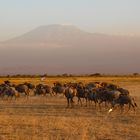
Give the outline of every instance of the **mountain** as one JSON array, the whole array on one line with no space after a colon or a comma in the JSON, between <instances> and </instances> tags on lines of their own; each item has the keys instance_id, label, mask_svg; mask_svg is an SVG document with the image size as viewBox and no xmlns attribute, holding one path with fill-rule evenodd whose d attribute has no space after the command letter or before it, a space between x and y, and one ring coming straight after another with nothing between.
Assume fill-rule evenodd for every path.
<instances>
[{"instance_id":1,"label":"mountain","mask_svg":"<svg viewBox=\"0 0 140 140\"><path fill-rule=\"evenodd\" d=\"M0 43L0 74L16 74L18 73L23 74L27 74L46 73L51 74L74 73L94 73L98 72L103 73L127 73L140 72L140 67L139 62L140 56L140 38L135 36L117 36L86 32L74 26L70 25L61 25L53 24L55 25L41 26L27 33L20 36Z\"/></svg>"},{"instance_id":2,"label":"mountain","mask_svg":"<svg viewBox=\"0 0 140 140\"><path fill-rule=\"evenodd\" d=\"M13 39L3 42L3 44L13 46L21 45L19 46L26 45L30 45L34 47L39 45L41 47L45 47L51 45L51 47L56 47L64 45L68 45L68 43L74 43L78 41L82 38L83 39L91 34L86 32L85 32L79 29L74 26L70 25L66 25L68 26L53 24L55 25L41 26L23 35Z\"/></svg>"}]
</instances>

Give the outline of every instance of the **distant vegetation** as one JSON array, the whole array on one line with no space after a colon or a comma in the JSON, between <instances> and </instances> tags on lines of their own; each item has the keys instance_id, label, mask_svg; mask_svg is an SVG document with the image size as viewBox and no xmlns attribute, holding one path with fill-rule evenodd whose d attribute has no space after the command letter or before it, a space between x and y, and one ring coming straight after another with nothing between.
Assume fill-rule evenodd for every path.
<instances>
[{"instance_id":1,"label":"distant vegetation","mask_svg":"<svg viewBox=\"0 0 140 140\"><path fill-rule=\"evenodd\" d=\"M0 78L33 78L48 77L139 77L140 75L139 73L125 74L118 75L120 74L116 75L118 74L113 75L115 74L103 74L99 73L87 74L71 74L65 73L63 74L58 74L54 75L44 74L40 75L42 74L32 74L34 75L27 74L23 74L9 75L0 75Z\"/></svg>"}]
</instances>

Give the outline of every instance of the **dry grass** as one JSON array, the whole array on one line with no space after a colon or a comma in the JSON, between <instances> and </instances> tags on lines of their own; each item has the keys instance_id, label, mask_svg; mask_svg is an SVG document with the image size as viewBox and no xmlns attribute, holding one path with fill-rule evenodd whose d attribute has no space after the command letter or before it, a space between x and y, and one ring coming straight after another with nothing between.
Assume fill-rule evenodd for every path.
<instances>
[{"instance_id":1,"label":"dry grass","mask_svg":"<svg viewBox=\"0 0 140 140\"><path fill-rule=\"evenodd\" d=\"M71 109L66 109L66 99L62 96L54 97L50 97L49 95L46 97L31 97L28 101L23 97L16 101L12 100L11 102L5 101L0 100L0 140L45 140L97 140L140 140L140 111L138 107L136 112L138 113L134 114L132 109L129 113L120 114L117 110L113 112L108 116L107 111L104 107L101 112L99 109L95 109L94 105L86 107L85 106L81 107L77 104L77 100L75 97L75 107ZM46 79L46 83L52 84L55 81L60 81L64 82L69 81L83 81L85 82L94 80L95 81L103 81L112 82L116 83L121 86L127 88L131 91L131 95L135 97L138 104L140 107L140 78L120 78L118 77L115 79L109 77L103 78L104 77L98 78L86 78L76 78L75 79L71 78L60 79L54 78ZM25 81L29 81L36 84L41 81L38 79L34 79L30 78L24 79L14 79L8 79L14 83L20 83ZM1 82L7 79L0 79Z\"/></svg>"}]
</instances>

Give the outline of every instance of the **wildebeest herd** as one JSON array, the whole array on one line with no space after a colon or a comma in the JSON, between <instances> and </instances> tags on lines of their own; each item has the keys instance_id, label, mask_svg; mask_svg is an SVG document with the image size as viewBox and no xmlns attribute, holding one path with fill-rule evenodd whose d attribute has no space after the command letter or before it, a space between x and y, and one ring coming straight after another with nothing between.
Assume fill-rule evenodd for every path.
<instances>
[{"instance_id":1,"label":"wildebeest herd","mask_svg":"<svg viewBox=\"0 0 140 140\"><path fill-rule=\"evenodd\" d=\"M95 103L95 109L97 106L100 110L103 105L104 102L105 106L106 107L110 107L109 112L111 112L114 108L119 107L120 107L121 111L123 110L124 106L124 105L128 105L128 112L132 106L134 112L137 105L134 98L134 97L131 96L128 90L111 83L103 82L91 82L87 83L77 82L68 82L63 84L59 82L55 82L52 86L40 83L41 84L34 85L30 83L27 82L15 85L9 81L4 81L0 86L0 96L2 100L6 100L4 99L10 100L13 98L18 99L16 98L20 98L21 94L23 95L24 94L27 99L30 97L30 94L32 90L33 96L37 96L42 95L40 96L45 96L50 93L50 96L56 96L59 94L61 94L65 96L67 100L67 107L74 107L74 97L77 97L79 105L79 102L82 107L84 101L86 106L91 105L91 101Z\"/></svg>"}]
</instances>

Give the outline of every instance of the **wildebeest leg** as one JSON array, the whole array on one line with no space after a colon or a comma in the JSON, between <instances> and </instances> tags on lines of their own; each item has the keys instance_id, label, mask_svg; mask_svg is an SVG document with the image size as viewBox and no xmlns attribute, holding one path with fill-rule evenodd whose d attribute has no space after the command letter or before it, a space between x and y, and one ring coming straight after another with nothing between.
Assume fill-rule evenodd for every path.
<instances>
[{"instance_id":1,"label":"wildebeest leg","mask_svg":"<svg viewBox=\"0 0 140 140\"><path fill-rule=\"evenodd\" d=\"M128 113L131 107L131 105L135 113L135 104L134 106L132 102L130 102L129 105L127 112Z\"/></svg>"},{"instance_id":2,"label":"wildebeest leg","mask_svg":"<svg viewBox=\"0 0 140 140\"><path fill-rule=\"evenodd\" d=\"M80 97L79 100L82 107L82 102Z\"/></svg>"},{"instance_id":3,"label":"wildebeest leg","mask_svg":"<svg viewBox=\"0 0 140 140\"><path fill-rule=\"evenodd\" d=\"M1 98L3 101L4 99L4 95L2 93Z\"/></svg>"},{"instance_id":4,"label":"wildebeest leg","mask_svg":"<svg viewBox=\"0 0 140 140\"><path fill-rule=\"evenodd\" d=\"M55 95L55 93L52 89L51 93L54 97Z\"/></svg>"},{"instance_id":5,"label":"wildebeest leg","mask_svg":"<svg viewBox=\"0 0 140 140\"><path fill-rule=\"evenodd\" d=\"M29 98L28 99L29 95L28 91L25 91L25 94L27 101Z\"/></svg>"},{"instance_id":6,"label":"wildebeest leg","mask_svg":"<svg viewBox=\"0 0 140 140\"><path fill-rule=\"evenodd\" d=\"M131 107L131 103L128 104L128 109L126 113L128 113Z\"/></svg>"},{"instance_id":7,"label":"wildebeest leg","mask_svg":"<svg viewBox=\"0 0 140 140\"><path fill-rule=\"evenodd\" d=\"M133 97L131 103L136 107L137 107L137 103L136 103L134 98Z\"/></svg>"},{"instance_id":8,"label":"wildebeest leg","mask_svg":"<svg viewBox=\"0 0 140 140\"><path fill-rule=\"evenodd\" d=\"M84 103L84 99L83 97L83 101Z\"/></svg>"},{"instance_id":9,"label":"wildebeest leg","mask_svg":"<svg viewBox=\"0 0 140 140\"><path fill-rule=\"evenodd\" d=\"M106 101L105 100L104 105L105 109L107 105Z\"/></svg>"},{"instance_id":10,"label":"wildebeest leg","mask_svg":"<svg viewBox=\"0 0 140 140\"><path fill-rule=\"evenodd\" d=\"M10 102L10 95L7 96L7 101Z\"/></svg>"},{"instance_id":11,"label":"wildebeest leg","mask_svg":"<svg viewBox=\"0 0 140 140\"><path fill-rule=\"evenodd\" d=\"M29 95L26 95L26 99L28 100L29 99Z\"/></svg>"},{"instance_id":12,"label":"wildebeest leg","mask_svg":"<svg viewBox=\"0 0 140 140\"><path fill-rule=\"evenodd\" d=\"M96 108L96 106L97 102L98 101L94 100L95 106L95 110Z\"/></svg>"},{"instance_id":13,"label":"wildebeest leg","mask_svg":"<svg viewBox=\"0 0 140 140\"><path fill-rule=\"evenodd\" d=\"M8 95L7 97L7 101L10 102L11 102L12 98L12 95Z\"/></svg>"},{"instance_id":14,"label":"wildebeest leg","mask_svg":"<svg viewBox=\"0 0 140 140\"><path fill-rule=\"evenodd\" d=\"M74 104L73 99L74 98L70 98L71 103L71 107L73 107L73 102Z\"/></svg>"},{"instance_id":15,"label":"wildebeest leg","mask_svg":"<svg viewBox=\"0 0 140 140\"><path fill-rule=\"evenodd\" d=\"M6 94L5 100L8 101L8 96Z\"/></svg>"},{"instance_id":16,"label":"wildebeest leg","mask_svg":"<svg viewBox=\"0 0 140 140\"><path fill-rule=\"evenodd\" d=\"M78 99L77 104L79 105L80 100L79 96Z\"/></svg>"},{"instance_id":17,"label":"wildebeest leg","mask_svg":"<svg viewBox=\"0 0 140 140\"><path fill-rule=\"evenodd\" d=\"M67 96L67 109L69 106L69 98Z\"/></svg>"},{"instance_id":18,"label":"wildebeest leg","mask_svg":"<svg viewBox=\"0 0 140 140\"><path fill-rule=\"evenodd\" d=\"M53 92L52 91L48 94L50 94L50 96L54 96Z\"/></svg>"},{"instance_id":19,"label":"wildebeest leg","mask_svg":"<svg viewBox=\"0 0 140 140\"><path fill-rule=\"evenodd\" d=\"M134 107L133 108L135 114L136 113L135 110L135 104L134 106L132 102L131 101L130 106Z\"/></svg>"},{"instance_id":20,"label":"wildebeest leg","mask_svg":"<svg viewBox=\"0 0 140 140\"><path fill-rule=\"evenodd\" d=\"M99 105L99 109L101 112L101 104L103 101L104 100L100 100Z\"/></svg>"},{"instance_id":21,"label":"wildebeest leg","mask_svg":"<svg viewBox=\"0 0 140 140\"><path fill-rule=\"evenodd\" d=\"M16 93L15 94L15 100L19 99L20 95L18 92Z\"/></svg>"},{"instance_id":22,"label":"wildebeest leg","mask_svg":"<svg viewBox=\"0 0 140 140\"><path fill-rule=\"evenodd\" d=\"M53 94L55 97L56 94L53 90Z\"/></svg>"},{"instance_id":23,"label":"wildebeest leg","mask_svg":"<svg viewBox=\"0 0 140 140\"><path fill-rule=\"evenodd\" d=\"M10 103L13 97L13 95L9 95L10 101Z\"/></svg>"},{"instance_id":24,"label":"wildebeest leg","mask_svg":"<svg viewBox=\"0 0 140 140\"><path fill-rule=\"evenodd\" d=\"M107 102L105 100L105 110L107 107Z\"/></svg>"},{"instance_id":25,"label":"wildebeest leg","mask_svg":"<svg viewBox=\"0 0 140 140\"><path fill-rule=\"evenodd\" d=\"M89 98L88 101L89 107L91 104L91 100Z\"/></svg>"},{"instance_id":26,"label":"wildebeest leg","mask_svg":"<svg viewBox=\"0 0 140 140\"><path fill-rule=\"evenodd\" d=\"M85 98L86 100L86 108L87 106L87 100L89 99Z\"/></svg>"},{"instance_id":27,"label":"wildebeest leg","mask_svg":"<svg viewBox=\"0 0 140 140\"><path fill-rule=\"evenodd\" d=\"M78 100L77 103L79 106L79 101L80 101L78 96Z\"/></svg>"},{"instance_id":28,"label":"wildebeest leg","mask_svg":"<svg viewBox=\"0 0 140 140\"><path fill-rule=\"evenodd\" d=\"M121 104L120 106L121 110L120 114L122 114L124 110L124 104Z\"/></svg>"}]
</instances>

